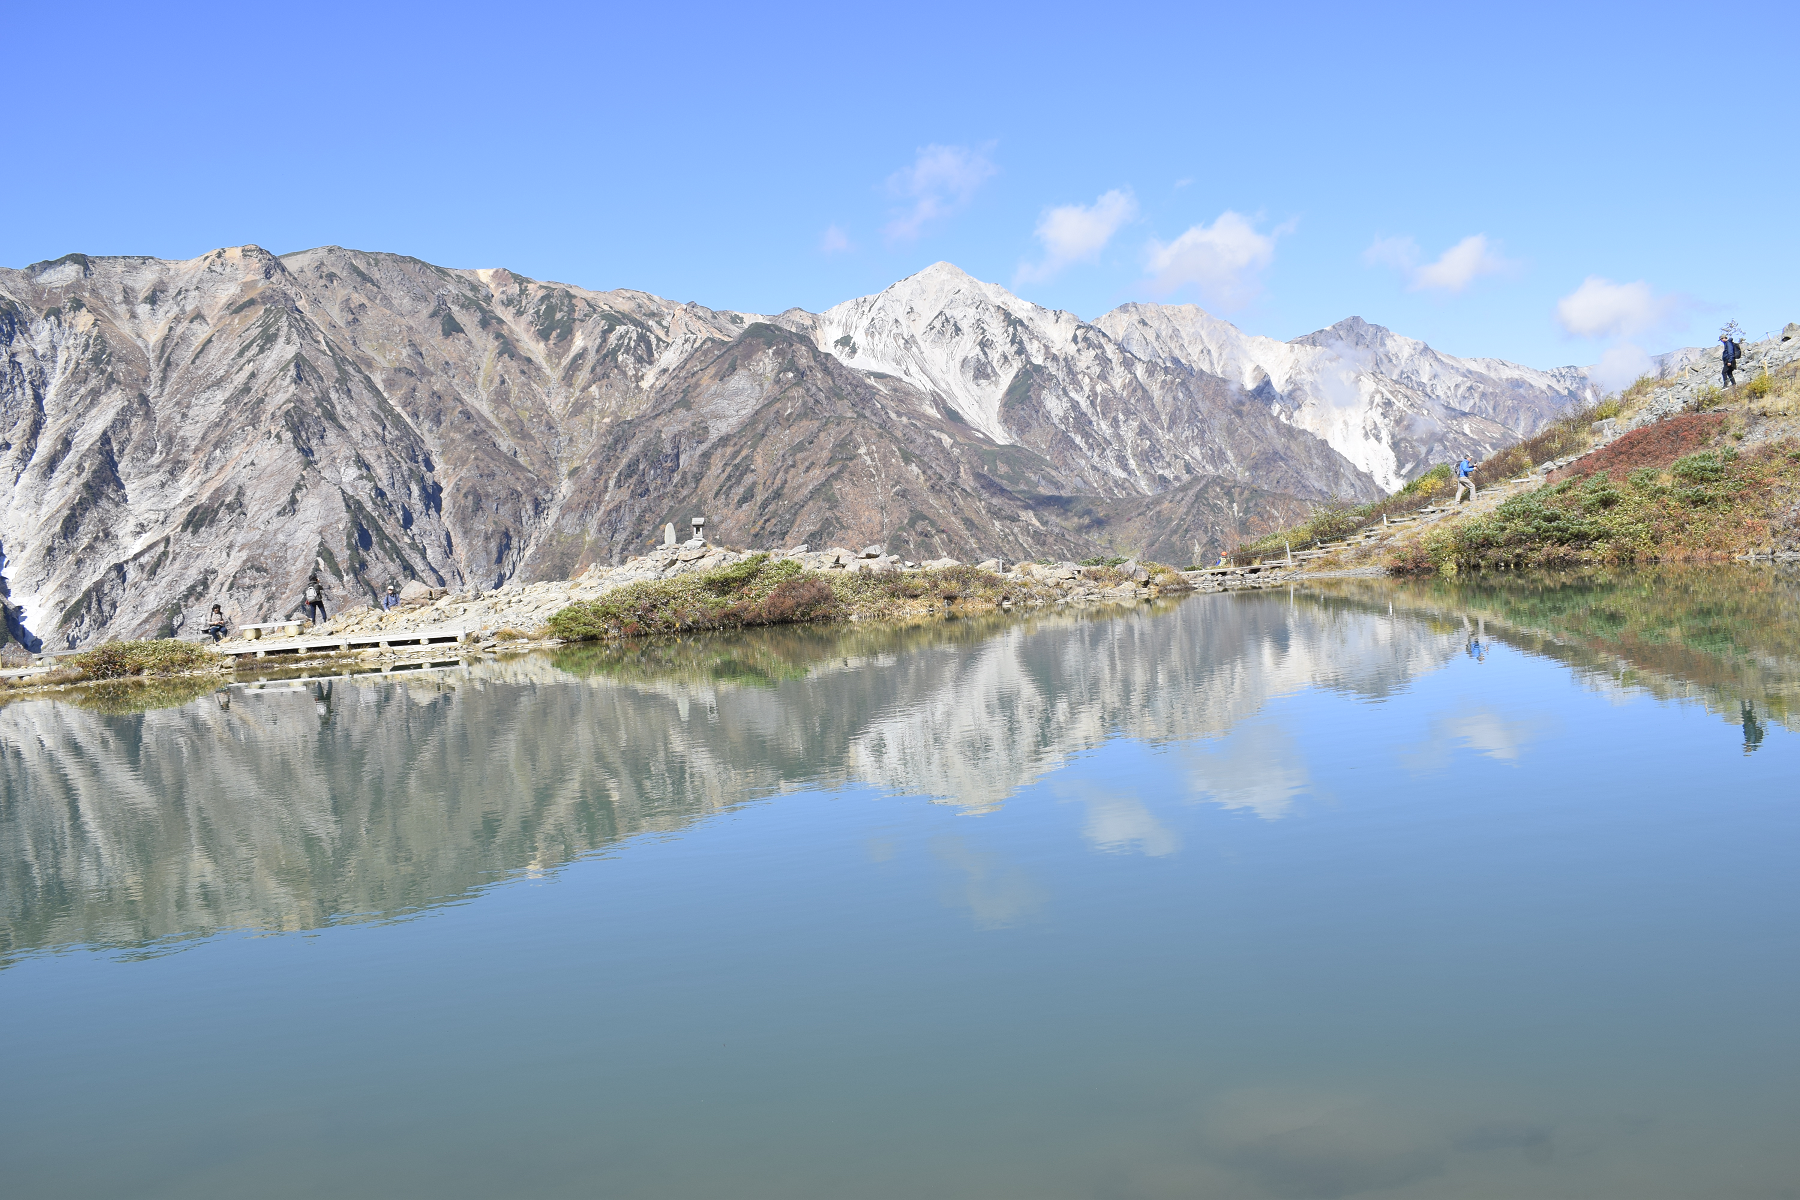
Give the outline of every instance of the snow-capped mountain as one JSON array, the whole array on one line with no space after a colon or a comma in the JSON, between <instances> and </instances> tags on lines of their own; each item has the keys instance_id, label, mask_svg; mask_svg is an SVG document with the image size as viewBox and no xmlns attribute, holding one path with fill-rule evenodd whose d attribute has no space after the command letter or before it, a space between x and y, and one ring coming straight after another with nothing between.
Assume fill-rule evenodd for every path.
<instances>
[{"instance_id":1,"label":"snow-capped mountain","mask_svg":"<svg viewBox=\"0 0 1800 1200\"><path fill-rule=\"evenodd\" d=\"M843 303L817 315L792 310L777 318L858 371L897 376L934 400L943 416L966 423L998 445L1024 447L1042 456L1084 492L1106 496L1154 494L1196 475L1220 475L1311 498L1373 496L1375 483L1319 439L1286 427L1266 406L1246 405L1237 388L1216 375L1134 354L1099 327L1064 311L1045 309L942 261L875 294Z\"/></svg>"},{"instance_id":2,"label":"snow-capped mountain","mask_svg":"<svg viewBox=\"0 0 1800 1200\"><path fill-rule=\"evenodd\" d=\"M1437 352L1424 343L1353 317L1288 343L1250 334L1191 305L1126 304L1094 322L1133 354L1218 375L1264 403L1282 420L1317 435L1388 491L1434 465L1466 452L1481 457L1539 429L1562 410L1589 397L1592 388L1584 372L1575 366L1542 371L1495 359L1461 359Z\"/></svg>"},{"instance_id":3,"label":"snow-capped mountain","mask_svg":"<svg viewBox=\"0 0 1800 1200\"><path fill-rule=\"evenodd\" d=\"M1295 439L1276 424L1313 434L1381 490L1391 490L1434 464L1466 452L1480 457L1542 427L1551 417L1593 392L1585 373L1575 366L1542 371L1494 359L1459 359L1355 317L1288 343L1250 334L1191 305L1126 304L1088 323L1070 313L1043 308L941 262L876 294L840 304L819 315L791 312L779 318L852 367L899 376L1000 444L1025 444L1056 457L1058 445L1082 460L1084 482L1094 491L1158 490L1195 472L1248 477L1260 442ZM1368 484L1343 482L1340 465L1308 462L1299 484L1287 475L1259 481L1301 495L1323 488L1337 495L1362 495ZM1032 392L1054 430L1030 428L1018 409ZM1229 411L1231 437L1207 417Z\"/></svg>"},{"instance_id":4,"label":"snow-capped mountain","mask_svg":"<svg viewBox=\"0 0 1800 1200\"><path fill-rule=\"evenodd\" d=\"M360 602L395 580L490 588L624 559L670 522L704 514L714 536L740 546L882 544L915 560L1142 553L1195 562L1336 497L1365 499L1460 451L1482 454L1540 426L1581 392L1584 376L1452 357L1353 319L1288 344L1250 336L1193 308L1129 305L1092 322L1030 303L944 263L821 314L721 312L629 290L598 292L496 270L450 270L403 256L324 247L280 256L246 245L184 261L75 255L0 274L0 529L0 592L7 636L58 647L187 628L217 599L238 622L286 614L311 570L323 569L336 602Z\"/></svg>"}]
</instances>

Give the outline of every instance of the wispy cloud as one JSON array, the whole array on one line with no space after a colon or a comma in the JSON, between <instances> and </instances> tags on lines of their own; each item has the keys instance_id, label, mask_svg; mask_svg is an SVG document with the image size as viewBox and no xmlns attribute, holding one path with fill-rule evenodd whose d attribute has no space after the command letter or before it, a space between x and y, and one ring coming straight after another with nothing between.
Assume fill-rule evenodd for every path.
<instances>
[{"instance_id":1,"label":"wispy cloud","mask_svg":"<svg viewBox=\"0 0 1800 1200\"><path fill-rule=\"evenodd\" d=\"M842 253L855 249L846 232L834 223L826 229L821 237L819 249L826 254Z\"/></svg>"},{"instance_id":2,"label":"wispy cloud","mask_svg":"<svg viewBox=\"0 0 1800 1200\"><path fill-rule=\"evenodd\" d=\"M1634 340L1646 335L1663 334L1673 329L1692 306L1691 300L1674 293L1658 293L1644 280L1620 284L1598 276L1588 276L1577 289L1557 302L1556 319L1567 333L1588 339L1617 339L1587 373L1605 392L1622 389L1653 369L1652 357Z\"/></svg>"},{"instance_id":3,"label":"wispy cloud","mask_svg":"<svg viewBox=\"0 0 1800 1200\"><path fill-rule=\"evenodd\" d=\"M1501 255L1498 243L1490 241L1485 234L1475 234L1461 240L1432 262L1423 262L1423 254L1417 242L1410 235L1377 239L1363 254L1364 263L1394 269L1407 278L1409 290L1460 293L1480 277L1510 273L1519 265Z\"/></svg>"},{"instance_id":4,"label":"wispy cloud","mask_svg":"<svg viewBox=\"0 0 1800 1200\"><path fill-rule=\"evenodd\" d=\"M1671 293L1657 294L1646 281L1619 284L1598 276L1589 276L1575 291L1559 300L1556 311L1557 320L1568 333L1583 337L1632 337L1655 330L1672 322L1684 306L1681 297Z\"/></svg>"},{"instance_id":5,"label":"wispy cloud","mask_svg":"<svg viewBox=\"0 0 1800 1200\"><path fill-rule=\"evenodd\" d=\"M1235 308L1253 299L1260 289L1260 274L1272 263L1277 238L1293 229L1291 222L1262 234L1251 219L1227 209L1210 225L1194 225L1168 245L1152 239L1148 245L1148 268L1155 288L1167 293L1192 284L1213 306Z\"/></svg>"},{"instance_id":6,"label":"wispy cloud","mask_svg":"<svg viewBox=\"0 0 1800 1200\"><path fill-rule=\"evenodd\" d=\"M1016 278L1018 282L1045 281L1075 262L1093 262L1119 229L1136 217L1138 205L1130 189L1115 189L1102 194L1091 206L1075 204L1046 209L1037 224L1035 235L1046 250L1042 263L1020 265Z\"/></svg>"},{"instance_id":7,"label":"wispy cloud","mask_svg":"<svg viewBox=\"0 0 1800 1200\"><path fill-rule=\"evenodd\" d=\"M933 144L920 148L910 166L889 177L888 186L891 193L907 201L909 206L884 227L884 235L891 242L914 240L931 224L965 207L982 184L999 170L983 153L965 146L946 146Z\"/></svg>"}]
</instances>

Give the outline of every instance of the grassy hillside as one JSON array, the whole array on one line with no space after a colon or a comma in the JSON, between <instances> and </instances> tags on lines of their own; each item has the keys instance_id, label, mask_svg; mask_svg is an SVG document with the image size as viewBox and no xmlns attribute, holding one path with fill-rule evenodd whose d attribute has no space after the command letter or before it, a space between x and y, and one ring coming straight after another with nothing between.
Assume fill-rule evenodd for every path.
<instances>
[{"instance_id":1,"label":"grassy hillside","mask_svg":"<svg viewBox=\"0 0 1800 1200\"><path fill-rule=\"evenodd\" d=\"M1753 551L1800 550L1800 360L1741 375L1739 385L1727 391L1687 376L1658 381L1646 378L1595 406L1575 412L1480 464L1476 474L1483 501L1452 512L1440 512L1450 495L1449 467L1442 466L1373 505L1319 507L1306 522L1240 546L1233 556L1243 562L1366 531L1395 516L1419 512L1425 519L1380 537L1360 554L1404 575L1477 569L1728 558ZM1636 417L1649 423L1616 437ZM1530 473L1530 483L1512 482Z\"/></svg>"}]
</instances>

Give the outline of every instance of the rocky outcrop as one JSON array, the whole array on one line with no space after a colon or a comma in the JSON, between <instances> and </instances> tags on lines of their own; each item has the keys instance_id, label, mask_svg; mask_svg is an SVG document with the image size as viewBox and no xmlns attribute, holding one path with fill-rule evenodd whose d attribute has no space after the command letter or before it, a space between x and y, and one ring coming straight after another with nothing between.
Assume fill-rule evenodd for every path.
<instances>
[{"instance_id":1,"label":"rocky outcrop","mask_svg":"<svg viewBox=\"0 0 1800 1200\"><path fill-rule=\"evenodd\" d=\"M1649 401L1621 421L1600 431L1606 441L1684 411L1695 411L1704 399L1720 388L1722 380L1722 347L1715 346L1697 353L1688 364L1670 376L1674 381L1652 391ZM1735 373L1738 385L1742 386L1765 372L1772 373L1800 361L1800 336L1788 336L1784 334L1745 345Z\"/></svg>"}]
</instances>

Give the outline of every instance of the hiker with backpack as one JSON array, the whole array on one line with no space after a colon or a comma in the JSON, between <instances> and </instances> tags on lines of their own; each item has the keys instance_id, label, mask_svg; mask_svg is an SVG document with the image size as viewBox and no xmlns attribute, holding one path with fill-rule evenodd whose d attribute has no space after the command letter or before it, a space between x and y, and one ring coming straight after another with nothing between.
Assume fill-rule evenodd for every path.
<instances>
[{"instance_id":1,"label":"hiker with backpack","mask_svg":"<svg viewBox=\"0 0 1800 1200\"><path fill-rule=\"evenodd\" d=\"M323 586L316 572L309 579L303 591L303 605L312 624L316 625L328 619Z\"/></svg>"},{"instance_id":2,"label":"hiker with backpack","mask_svg":"<svg viewBox=\"0 0 1800 1200\"><path fill-rule=\"evenodd\" d=\"M1457 488L1452 503L1461 503L1463 492L1466 488L1471 502L1475 499L1477 490L1473 475L1475 465L1466 454L1455 465L1454 471L1457 481Z\"/></svg>"},{"instance_id":3,"label":"hiker with backpack","mask_svg":"<svg viewBox=\"0 0 1800 1200\"><path fill-rule=\"evenodd\" d=\"M1720 336L1722 347L1722 385L1728 388L1734 386L1734 378L1735 368L1742 354L1742 346L1740 341L1735 340L1727 333Z\"/></svg>"}]
</instances>

